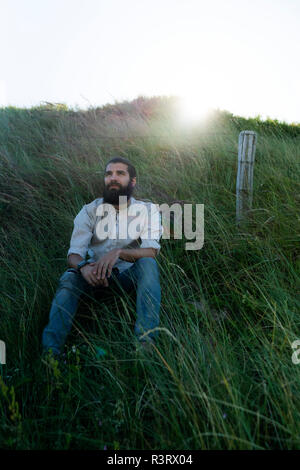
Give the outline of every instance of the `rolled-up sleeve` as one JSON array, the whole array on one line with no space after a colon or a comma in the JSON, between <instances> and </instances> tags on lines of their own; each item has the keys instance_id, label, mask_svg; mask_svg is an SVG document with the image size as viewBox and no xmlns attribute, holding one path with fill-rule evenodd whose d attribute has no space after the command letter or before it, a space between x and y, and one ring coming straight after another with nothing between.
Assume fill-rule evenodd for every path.
<instances>
[{"instance_id":1,"label":"rolled-up sleeve","mask_svg":"<svg viewBox=\"0 0 300 470\"><path fill-rule=\"evenodd\" d=\"M140 236L141 240L140 248L154 248L158 250L157 255L159 254L161 247L159 242L163 232L163 229L161 221L161 215L157 205L152 203L147 207L148 213L148 217L143 228Z\"/></svg>"},{"instance_id":2,"label":"rolled-up sleeve","mask_svg":"<svg viewBox=\"0 0 300 470\"><path fill-rule=\"evenodd\" d=\"M86 209L85 205L81 210L77 215L74 220L74 226L71 238L70 245L67 255L68 256L71 254L78 254L85 259L91 239L93 235L93 222L90 217Z\"/></svg>"}]
</instances>

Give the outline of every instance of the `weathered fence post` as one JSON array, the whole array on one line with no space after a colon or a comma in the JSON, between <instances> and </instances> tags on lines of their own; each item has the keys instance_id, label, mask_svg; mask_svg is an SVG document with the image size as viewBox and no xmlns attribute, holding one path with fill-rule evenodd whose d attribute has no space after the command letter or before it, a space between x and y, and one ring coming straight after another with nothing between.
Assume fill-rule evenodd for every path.
<instances>
[{"instance_id":1,"label":"weathered fence post","mask_svg":"<svg viewBox=\"0 0 300 470\"><path fill-rule=\"evenodd\" d=\"M238 224L247 217L247 211L251 210L252 206L253 192L253 173L257 136L255 132L246 130L239 133L238 160L238 167L236 189L236 222Z\"/></svg>"}]
</instances>

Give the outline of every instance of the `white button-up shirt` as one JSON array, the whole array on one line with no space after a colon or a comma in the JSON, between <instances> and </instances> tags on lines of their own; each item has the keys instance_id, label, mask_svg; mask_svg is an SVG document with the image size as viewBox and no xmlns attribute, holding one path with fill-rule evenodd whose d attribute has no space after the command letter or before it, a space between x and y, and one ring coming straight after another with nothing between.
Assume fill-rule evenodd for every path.
<instances>
[{"instance_id":1,"label":"white button-up shirt","mask_svg":"<svg viewBox=\"0 0 300 470\"><path fill-rule=\"evenodd\" d=\"M99 198L84 206L74 219L74 227L67 256L71 254L78 254L85 260L87 253L91 261L98 261L103 255L112 250L118 248L125 248L129 245L134 248L154 248L160 251L160 245L159 241L163 232L158 205L148 202L140 201L131 197L128 206L120 206L119 211L115 210L111 205L103 204L103 198ZM121 272L130 267L134 264L118 258L114 266ZM109 206L112 211L109 218L104 215L104 208ZM104 230L107 226L108 230Z\"/></svg>"}]
</instances>

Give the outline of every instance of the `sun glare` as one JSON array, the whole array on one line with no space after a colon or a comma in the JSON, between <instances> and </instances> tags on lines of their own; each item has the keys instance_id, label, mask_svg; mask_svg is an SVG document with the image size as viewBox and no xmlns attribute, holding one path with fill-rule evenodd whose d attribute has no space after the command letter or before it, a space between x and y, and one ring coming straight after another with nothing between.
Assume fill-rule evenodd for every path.
<instances>
[{"instance_id":1,"label":"sun glare","mask_svg":"<svg viewBox=\"0 0 300 470\"><path fill-rule=\"evenodd\" d=\"M190 97L179 97L178 114L178 120L183 124L194 124L202 122L206 119L211 109L208 102L204 98Z\"/></svg>"}]
</instances>

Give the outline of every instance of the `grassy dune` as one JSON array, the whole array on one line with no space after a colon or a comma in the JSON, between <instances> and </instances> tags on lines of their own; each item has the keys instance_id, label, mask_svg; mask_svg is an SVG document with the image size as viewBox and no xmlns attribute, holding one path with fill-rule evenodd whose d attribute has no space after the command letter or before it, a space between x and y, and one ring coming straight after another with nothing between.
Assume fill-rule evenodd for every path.
<instances>
[{"instance_id":1,"label":"grassy dune","mask_svg":"<svg viewBox=\"0 0 300 470\"><path fill-rule=\"evenodd\" d=\"M0 449L300 449L300 365L293 364L291 343L300 337L299 302L299 259L297 255L297 233L299 229L299 181L300 127L272 121L247 120L219 111L204 125L180 129L174 118L172 101L162 98L142 99L82 112L72 111L62 106L47 105L29 110L10 108L0 110L0 206L1 298L0 339L6 342L7 364L0 369ZM130 158L138 170L137 198L147 198L159 204L179 200L205 204L205 244L201 251L184 251L185 240L162 240L162 250L157 260L160 266L162 291L161 330L157 347L152 355L139 355L133 348L134 298L82 302L66 346L66 363L47 366L41 361L41 334L48 320L50 306L60 276L66 268L66 257L74 218L83 205L101 195L104 163L114 154ZM235 193L238 133L246 128L259 132L254 173L254 203L249 223L239 231L235 224ZM107 351L106 356L96 355L99 347Z\"/></svg>"}]
</instances>

